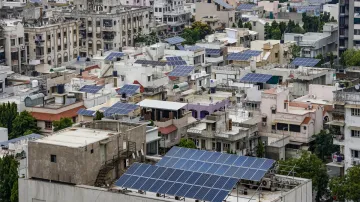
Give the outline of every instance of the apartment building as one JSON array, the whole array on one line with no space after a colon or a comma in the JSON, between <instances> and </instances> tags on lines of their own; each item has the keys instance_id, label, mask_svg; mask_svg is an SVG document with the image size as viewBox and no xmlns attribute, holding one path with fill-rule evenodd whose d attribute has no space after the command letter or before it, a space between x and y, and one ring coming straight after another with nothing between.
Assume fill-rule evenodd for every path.
<instances>
[{"instance_id":1,"label":"apartment building","mask_svg":"<svg viewBox=\"0 0 360 202\"><path fill-rule=\"evenodd\" d=\"M54 67L58 67L67 62L79 56L79 26L80 22L73 20L50 20L49 23L41 24L40 22L37 24L24 24L25 42L27 47L29 60L39 60L41 64L48 64Z\"/></svg>"},{"instance_id":2,"label":"apartment building","mask_svg":"<svg viewBox=\"0 0 360 202\"><path fill-rule=\"evenodd\" d=\"M146 150L146 124L139 124L109 120L104 121L97 121L80 124L73 127L62 130L40 139L28 143L28 168L29 178L60 182L68 184L77 185L104 186L112 182L119 177L121 171L127 168L132 162L140 160Z\"/></svg>"},{"instance_id":3,"label":"apartment building","mask_svg":"<svg viewBox=\"0 0 360 202\"><path fill-rule=\"evenodd\" d=\"M184 26L190 25L191 12L187 10L185 10L185 0L175 0L171 1L163 0L154 0L153 13L154 20L157 22L163 23L168 25L169 29L168 33L171 35L177 35L182 32L182 30L186 27Z\"/></svg>"},{"instance_id":4,"label":"apartment building","mask_svg":"<svg viewBox=\"0 0 360 202\"><path fill-rule=\"evenodd\" d=\"M76 9L72 10L63 10L60 14L66 18L80 20L79 33L80 42L79 55L82 57L90 57L97 54L99 55L103 52L114 50L121 51L121 48L127 46L133 46L135 37L140 34L148 34L150 29L150 14L151 8L140 6L119 6L113 1L94 1L96 2L86 0L74 1Z\"/></svg>"},{"instance_id":5,"label":"apartment building","mask_svg":"<svg viewBox=\"0 0 360 202\"><path fill-rule=\"evenodd\" d=\"M326 23L323 27L323 32L321 33L309 32L304 34L290 33L285 33L284 38L285 41L295 41L300 48L301 46L301 57L309 57L313 58L320 54L326 56L330 52L336 52L338 47L338 25L334 23Z\"/></svg>"},{"instance_id":6,"label":"apartment building","mask_svg":"<svg viewBox=\"0 0 360 202\"><path fill-rule=\"evenodd\" d=\"M187 128L196 121L192 116L192 112L187 110L187 103L172 102L166 101L152 100L146 99L138 103L141 108L141 115L144 119L149 121L152 120L154 121L154 125L157 126L162 138L159 143L161 148L170 148L175 145L179 143L181 138L185 137Z\"/></svg>"},{"instance_id":7,"label":"apartment building","mask_svg":"<svg viewBox=\"0 0 360 202\"><path fill-rule=\"evenodd\" d=\"M339 38L338 55L341 56L343 52L344 52L348 49L354 48L358 46L360 46L360 14L359 16L360 10L360 3L359 1L351 0L343 0L339 1L339 16L338 20L339 28Z\"/></svg>"},{"instance_id":8,"label":"apartment building","mask_svg":"<svg viewBox=\"0 0 360 202\"><path fill-rule=\"evenodd\" d=\"M227 27L232 27L233 22L234 24L238 23L235 21L235 10L233 6L229 4L222 0L211 0L207 1L203 0L201 1L197 1L196 4L196 8L199 8L196 10L195 19L197 21L201 21L208 24L213 29L224 29Z\"/></svg>"},{"instance_id":9,"label":"apartment building","mask_svg":"<svg viewBox=\"0 0 360 202\"><path fill-rule=\"evenodd\" d=\"M241 117L242 121L240 122L233 122L232 118L237 119L239 115L236 113L230 115L229 112L222 111L218 111L208 115L193 127L189 128L187 131L187 137L194 141L198 149L209 150L220 152L234 152L239 155L251 155L255 152L258 142L259 137L257 123L251 124L250 117Z\"/></svg>"},{"instance_id":10,"label":"apartment building","mask_svg":"<svg viewBox=\"0 0 360 202\"><path fill-rule=\"evenodd\" d=\"M356 165L360 165L360 138L360 128L358 124L360 120L359 115L360 109L359 100L360 94L359 85L355 85L357 86L335 91L334 92L334 100L335 104L334 108L333 115L335 121L331 125L332 131L334 131L334 144L340 145L340 150L338 154L335 154L340 157L336 159L337 164L345 169L341 170L346 172L349 167ZM344 173L340 173L341 176Z\"/></svg>"},{"instance_id":11,"label":"apartment building","mask_svg":"<svg viewBox=\"0 0 360 202\"><path fill-rule=\"evenodd\" d=\"M5 19L2 21L0 21L0 65L4 65L11 66L14 72L21 73L25 64L27 63L27 49L25 48L24 35L24 27L20 20L16 19Z\"/></svg>"}]
</instances>

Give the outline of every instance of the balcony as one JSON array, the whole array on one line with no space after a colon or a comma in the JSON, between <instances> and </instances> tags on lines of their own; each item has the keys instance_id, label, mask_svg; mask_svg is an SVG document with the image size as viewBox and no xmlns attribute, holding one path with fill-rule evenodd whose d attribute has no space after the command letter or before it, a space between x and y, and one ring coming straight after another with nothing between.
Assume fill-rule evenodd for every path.
<instances>
[{"instance_id":1,"label":"balcony","mask_svg":"<svg viewBox=\"0 0 360 202\"><path fill-rule=\"evenodd\" d=\"M334 135L333 138L333 144L336 145L344 146L344 135L342 134L340 135Z\"/></svg>"},{"instance_id":2,"label":"balcony","mask_svg":"<svg viewBox=\"0 0 360 202\"><path fill-rule=\"evenodd\" d=\"M11 52L18 52L18 47L11 47Z\"/></svg>"},{"instance_id":3,"label":"balcony","mask_svg":"<svg viewBox=\"0 0 360 202\"><path fill-rule=\"evenodd\" d=\"M114 27L112 26L105 26L101 29L104 31L114 31Z\"/></svg>"},{"instance_id":4,"label":"balcony","mask_svg":"<svg viewBox=\"0 0 360 202\"><path fill-rule=\"evenodd\" d=\"M19 63L19 61L17 60L12 60L11 63L12 66L17 66Z\"/></svg>"},{"instance_id":5,"label":"balcony","mask_svg":"<svg viewBox=\"0 0 360 202\"><path fill-rule=\"evenodd\" d=\"M216 22L220 20L217 16L206 16L202 18L202 21L207 22Z\"/></svg>"},{"instance_id":6,"label":"balcony","mask_svg":"<svg viewBox=\"0 0 360 202\"><path fill-rule=\"evenodd\" d=\"M112 36L105 37L107 36L103 37L104 42L112 43L114 39L114 37Z\"/></svg>"},{"instance_id":7,"label":"balcony","mask_svg":"<svg viewBox=\"0 0 360 202\"><path fill-rule=\"evenodd\" d=\"M79 30L85 30L86 28L85 24L83 23L79 26Z\"/></svg>"},{"instance_id":8,"label":"balcony","mask_svg":"<svg viewBox=\"0 0 360 202\"><path fill-rule=\"evenodd\" d=\"M44 54L37 54L36 57L36 59L44 59Z\"/></svg>"}]
</instances>

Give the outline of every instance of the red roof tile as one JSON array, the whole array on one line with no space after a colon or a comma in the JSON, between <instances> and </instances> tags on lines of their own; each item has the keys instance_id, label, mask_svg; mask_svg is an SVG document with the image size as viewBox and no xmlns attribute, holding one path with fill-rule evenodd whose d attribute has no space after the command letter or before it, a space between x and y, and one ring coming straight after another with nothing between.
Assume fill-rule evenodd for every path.
<instances>
[{"instance_id":1,"label":"red roof tile","mask_svg":"<svg viewBox=\"0 0 360 202\"><path fill-rule=\"evenodd\" d=\"M77 111L82 108L85 108L85 106L81 106L63 112L58 114L53 114L37 112L31 112L32 116L37 120L46 121L59 121L60 119L61 118L66 117L70 118L78 116L77 115Z\"/></svg>"},{"instance_id":2,"label":"red roof tile","mask_svg":"<svg viewBox=\"0 0 360 202\"><path fill-rule=\"evenodd\" d=\"M310 120L311 122L311 117L305 117L305 118L301 124L309 124Z\"/></svg>"},{"instance_id":3,"label":"red roof tile","mask_svg":"<svg viewBox=\"0 0 360 202\"><path fill-rule=\"evenodd\" d=\"M175 131L176 129L177 131L177 127L175 125L171 125L167 127L160 127L159 130L161 134L165 135L170 134L170 133Z\"/></svg>"}]
</instances>

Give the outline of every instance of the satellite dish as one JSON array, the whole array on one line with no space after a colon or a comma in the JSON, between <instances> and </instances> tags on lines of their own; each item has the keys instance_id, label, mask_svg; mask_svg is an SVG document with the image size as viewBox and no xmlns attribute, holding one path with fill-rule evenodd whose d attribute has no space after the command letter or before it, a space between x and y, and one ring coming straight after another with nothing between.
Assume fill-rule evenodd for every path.
<instances>
[{"instance_id":1,"label":"satellite dish","mask_svg":"<svg viewBox=\"0 0 360 202\"><path fill-rule=\"evenodd\" d=\"M357 84L356 86L355 84L355 89L358 91L360 88L359 84Z\"/></svg>"}]
</instances>

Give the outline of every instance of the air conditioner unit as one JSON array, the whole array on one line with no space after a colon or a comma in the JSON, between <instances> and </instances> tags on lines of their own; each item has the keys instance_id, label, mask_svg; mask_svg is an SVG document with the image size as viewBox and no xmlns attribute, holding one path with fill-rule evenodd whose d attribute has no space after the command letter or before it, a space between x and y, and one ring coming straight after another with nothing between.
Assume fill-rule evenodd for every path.
<instances>
[{"instance_id":1,"label":"air conditioner unit","mask_svg":"<svg viewBox=\"0 0 360 202\"><path fill-rule=\"evenodd\" d=\"M360 160L354 159L353 159L352 163L355 167L355 165L360 165Z\"/></svg>"},{"instance_id":2,"label":"air conditioner unit","mask_svg":"<svg viewBox=\"0 0 360 202\"><path fill-rule=\"evenodd\" d=\"M272 183L270 178L264 178L262 182L261 181L261 185L263 188L270 189L271 187L271 183Z\"/></svg>"}]
</instances>

